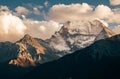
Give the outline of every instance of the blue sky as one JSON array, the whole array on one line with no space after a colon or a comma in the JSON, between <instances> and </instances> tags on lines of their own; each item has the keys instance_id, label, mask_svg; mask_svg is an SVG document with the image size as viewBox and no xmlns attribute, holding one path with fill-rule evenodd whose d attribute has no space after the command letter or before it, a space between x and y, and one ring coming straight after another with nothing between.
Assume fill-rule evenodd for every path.
<instances>
[{"instance_id":1,"label":"blue sky","mask_svg":"<svg viewBox=\"0 0 120 79\"><path fill-rule=\"evenodd\" d=\"M62 3L60 4L65 4L78 3L84 3L82 2L87 3L93 5L99 5L100 4L109 5L109 0L0 0L0 4L2 5L6 5L12 7L10 8L14 8L19 5L27 4L31 3L32 4L40 5L44 4L45 1L49 1L51 5L57 4Z\"/></svg>"}]
</instances>

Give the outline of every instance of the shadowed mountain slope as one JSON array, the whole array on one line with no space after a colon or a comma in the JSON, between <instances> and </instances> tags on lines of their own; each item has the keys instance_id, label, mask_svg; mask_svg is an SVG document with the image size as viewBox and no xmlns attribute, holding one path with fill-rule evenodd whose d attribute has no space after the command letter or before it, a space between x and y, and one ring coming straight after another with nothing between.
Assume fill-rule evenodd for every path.
<instances>
[{"instance_id":1,"label":"shadowed mountain slope","mask_svg":"<svg viewBox=\"0 0 120 79\"><path fill-rule=\"evenodd\" d=\"M97 41L91 45L83 49L77 51L71 54L65 56L59 59L52 62L49 62L41 65L32 70L31 72L25 75L22 79L35 79L33 78L40 79L119 79L120 67L120 35L117 35L110 38L105 39Z\"/></svg>"}]
</instances>

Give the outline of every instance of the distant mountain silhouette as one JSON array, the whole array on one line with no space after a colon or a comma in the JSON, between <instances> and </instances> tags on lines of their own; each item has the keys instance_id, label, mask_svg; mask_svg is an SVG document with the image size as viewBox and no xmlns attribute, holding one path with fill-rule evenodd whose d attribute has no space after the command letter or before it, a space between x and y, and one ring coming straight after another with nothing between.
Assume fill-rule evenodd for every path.
<instances>
[{"instance_id":1,"label":"distant mountain silhouette","mask_svg":"<svg viewBox=\"0 0 120 79\"><path fill-rule=\"evenodd\" d=\"M19 79L120 79L119 73L120 75L120 35L117 35L110 38L97 41L93 44L83 49L77 51L71 54L69 54L57 60L43 64L35 68L29 73L28 73L21 78Z\"/></svg>"}]
</instances>

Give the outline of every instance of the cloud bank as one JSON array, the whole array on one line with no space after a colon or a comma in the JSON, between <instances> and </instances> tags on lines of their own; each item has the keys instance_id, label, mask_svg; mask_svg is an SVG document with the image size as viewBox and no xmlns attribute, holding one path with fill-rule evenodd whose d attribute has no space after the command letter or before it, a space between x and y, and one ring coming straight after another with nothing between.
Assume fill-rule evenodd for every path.
<instances>
[{"instance_id":1,"label":"cloud bank","mask_svg":"<svg viewBox=\"0 0 120 79\"><path fill-rule=\"evenodd\" d=\"M21 6L16 7L14 11L9 10L9 7L5 6L0 6L0 37L1 37L0 41L16 41L22 37L24 36L24 34L28 33L34 37L45 39L50 38L55 32L55 31L59 30L61 26L60 27L59 23L63 22L63 23L67 21L77 20L81 20L93 18L98 18L107 21L109 23L114 23L118 25L120 25L120 8L115 8L111 9L111 8L105 5L99 5L95 7L95 6L90 5L86 3L81 3L83 4L76 3L78 4L68 4L70 5L61 4L53 5L53 6L49 8L48 14L44 13L42 13L40 12L44 10L43 6L38 5L36 6L32 6L31 9ZM44 16L45 21L40 21L27 18L25 18L29 13L31 13L37 15L38 17L42 15ZM21 16L24 17L24 19L20 19ZM46 7L48 4L48 2L46 2ZM116 0L118 1L120 0ZM44 5L45 7L45 4Z\"/></svg>"},{"instance_id":2,"label":"cloud bank","mask_svg":"<svg viewBox=\"0 0 120 79\"><path fill-rule=\"evenodd\" d=\"M95 7L90 5L86 3L81 3L83 4L72 4L68 5L62 4L55 5L51 7L47 16L46 16L48 20L53 20L58 22L62 22L70 20L78 20L83 19L87 18L85 19L93 18L97 18L102 19L108 22L109 23L114 23L112 22L117 23L119 24L120 22L120 18L119 11L120 13L120 8L117 8L116 11L112 9L107 6L103 5L99 5Z\"/></svg>"},{"instance_id":3,"label":"cloud bank","mask_svg":"<svg viewBox=\"0 0 120 79\"><path fill-rule=\"evenodd\" d=\"M28 33L33 36L39 38L43 39L47 39L51 37L51 35L52 35L56 32L54 31L58 31L60 28L59 23L54 21L38 21L27 19L23 21L24 23L27 27L26 33Z\"/></svg>"},{"instance_id":4,"label":"cloud bank","mask_svg":"<svg viewBox=\"0 0 120 79\"><path fill-rule=\"evenodd\" d=\"M50 8L47 18L50 19L54 20L55 21L62 22L70 20L75 20L79 18L82 18L82 16L90 15L88 13L92 11L92 7L85 3L81 4L73 4L69 5L61 4L55 5Z\"/></svg>"},{"instance_id":5,"label":"cloud bank","mask_svg":"<svg viewBox=\"0 0 120 79\"><path fill-rule=\"evenodd\" d=\"M116 5L120 5L120 0L110 0L110 4L115 6Z\"/></svg>"},{"instance_id":6,"label":"cloud bank","mask_svg":"<svg viewBox=\"0 0 120 79\"><path fill-rule=\"evenodd\" d=\"M54 21L38 21L27 19L22 20L18 17L11 14L12 13L7 13L3 12L3 14L1 11L0 16L0 37L1 37L0 41L10 41L14 42L20 39L21 38L27 33L33 36L34 37L43 39L47 39L51 37L51 35L52 35L56 32L54 31L58 31L60 28L59 23Z\"/></svg>"}]
</instances>

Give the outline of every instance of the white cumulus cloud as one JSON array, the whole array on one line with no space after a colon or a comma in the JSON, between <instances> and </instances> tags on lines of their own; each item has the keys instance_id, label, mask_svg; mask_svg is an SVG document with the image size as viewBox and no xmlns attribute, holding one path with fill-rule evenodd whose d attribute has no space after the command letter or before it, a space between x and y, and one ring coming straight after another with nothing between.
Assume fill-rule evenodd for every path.
<instances>
[{"instance_id":1,"label":"white cumulus cloud","mask_svg":"<svg viewBox=\"0 0 120 79\"><path fill-rule=\"evenodd\" d=\"M120 0L110 0L110 4L115 6L116 5L120 5Z\"/></svg>"},{"instance_id":2,"label":"white cumulus cloud","mask_svg":"<svg viewBox=\"0 0 120 79\"><path fill-rule=\"evenodd\" d=\"M0 11L9 11L9 8L6 6L0 6Z\"/></svg>"},{"instance_id":3,"label":"white cumulus cloud","mask_svg":"<svg viewBox=\"0 0 120 79\"><path fill-rule=\"evenodd\" d=\"M23 15L25 15L29 13L29 10L26 8L22 6L19 6L15 8L16 13L19 15L25 14Z\"/></svg>"},{"instance_id":4,"label":"white cumulus cloud","mask_svg":"<svg viewBox=\"0 0 120 79\"><path fill-rule=\"evenodd\" d=\"M92 18L97 18L102 19L108 22L109 23L115 23L120 24L120 8L116 8L112 9L109 7L105 5L99 5L95 7L95 6L90 5L86 3L81 3L83 4L71 4L67 5L63 4L54 5L50 8L48 14L44 17L48 20L53 20L58 22L62 22L74 20L79 20L83 19L81 20Z\"/></svg>"},{"instance_id":5,"label":"white cumulus cloud","mask_svg":"<svg viewBox=\"0 0 120 79\"><path fill-rule=\"evenodd\" d=\"M57 21L62 22L69 20L75 20L82 17L83 16L90 15L87 13L92 11L92 7L87 4L88 3L84 3L82 4L72 4L70 5L60 4L52 6L49 11L48 16L47 18L50 19Z\"/></svg>"},{"instance_id":6,"label":"white cumulus cloud","mask_svg":"<svg viewBox=\"0 0 120 79\"><path fill-rule=\"evenodd\" d=\"M1 12L0 15L0 38L1 36L0 41L16 41L17 40L24 35L26 28L27 27L23 24L22 20L15 16L9 13Z\"/></svg>"},{"instance_id":7,"label":"white cumulus cloud","mask_svg":"<svg viewBox=\"0 0 120 79\"><path fill-rule=\"evenodd\" d=\"M96 18L104 19L109 18L112 14L113 16L113 13L111 9L107 6L103 5L98 5L95 9L95 11L93 11L93 16L98 17Z\"/></svg>"}]
</instances>

